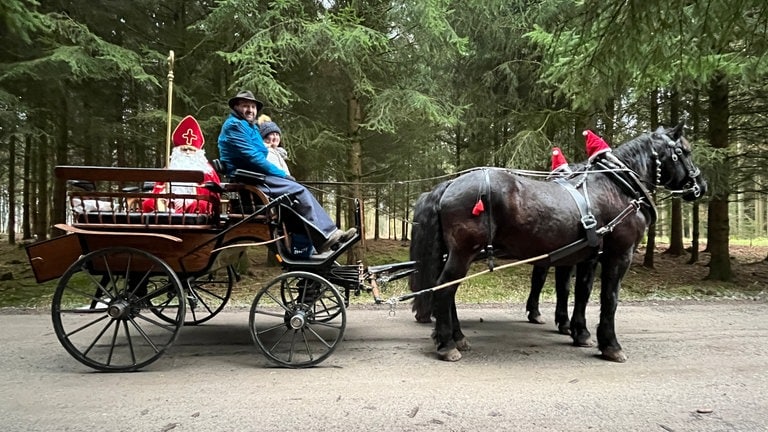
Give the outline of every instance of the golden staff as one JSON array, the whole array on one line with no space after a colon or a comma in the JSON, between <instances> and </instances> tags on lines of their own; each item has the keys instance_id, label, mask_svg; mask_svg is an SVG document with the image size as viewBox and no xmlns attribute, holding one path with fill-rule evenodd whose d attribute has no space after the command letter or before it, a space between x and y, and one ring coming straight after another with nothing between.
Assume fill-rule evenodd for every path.
<instances>
[{"instance_id":1,"label":"golden staff","mask_svg":"<svg viewBox=\"0 0 768 432\"><path fill-rule=\"evenodd\" d=\"M167 59L169 67L168 74L168 107L167 130L165 160L165 168L169 167L170 163L172 128L172 100L173 82L174 76L173 72L174 60L174 51L170 49L169 56ZM160 198L156 200L157 211L167 211L166 199ZM167 185L163 185L163 192L167 190Z\"/></svg>"},{"instance_id":2,"label":"golden staff","mask_svg":"<svg viewBox=\"0 0 768 432\"><path fill-rule=\"evenodd\" d=\"M166 161L165 166L168 167L170 163L171 146L172 124L172 102L173 82L174 76L173 72L174 60L174 51L170 49L168 60L169 67L168 76L168 115L167 128L166 151Z\"/></svg>"}]
</instances>

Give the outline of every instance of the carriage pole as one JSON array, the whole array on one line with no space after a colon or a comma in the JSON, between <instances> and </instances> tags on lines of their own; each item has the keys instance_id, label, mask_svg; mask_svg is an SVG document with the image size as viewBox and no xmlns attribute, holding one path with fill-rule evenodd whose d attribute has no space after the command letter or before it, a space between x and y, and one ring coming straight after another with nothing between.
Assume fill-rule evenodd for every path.
<instances>
[{"instance_id":1,"label":"carriage pole","mask_svg":"<svg viewBox=\"0 0 768 432\"><path fill-rule=\"evenodd\" d=\"M443 283L434 287L391 298L387 302L390 306L390 314L394 314L394 306L399 302L403 301L428 293L434 292L462 282L491 272L500 270L525 264L531 263L549 258L552 254L548 253L525 259L516 261L500 266L469 275L459 279Z\"/></svg>"},{"instance_id":2,"label":"carriage pole","mask_svg":"<svg viewBox=\"0 0 768 432\"><path fill-rule=\"evenodd\" d=\"M168 59L167 57L169 68L167 77L168 79L168 101L167 106L168 106L167 129L165 161L165 166L168 167L170 163L172 127L172 98L174 74L173 72L174 62L174 50L170 50Z\"/></svg>"}]
</instances>

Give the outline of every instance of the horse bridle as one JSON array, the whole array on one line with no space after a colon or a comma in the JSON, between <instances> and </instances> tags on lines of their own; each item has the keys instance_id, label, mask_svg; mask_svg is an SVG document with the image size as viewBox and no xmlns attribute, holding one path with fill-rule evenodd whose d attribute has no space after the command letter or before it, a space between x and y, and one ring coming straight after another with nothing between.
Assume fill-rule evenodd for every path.
<instances>
[{"instance_id":1,"label":"horse bridle","mask_svg":"<svg viewBox=\"0 0 768 432\"><path fill-rule=\"evenodd\" d=\"M680 158L683 156L682 141L682 137L678 138L677 141L673 141L667 134L658 134L663 137L667 145L671 150L670 155L673 163L682 163L689 181L688 183L694 186L679 190L668 190L672 195L683 195L691 192L698 199L701 194L701 188L696 180L701 174L700 170L694 165L690 158ZM658 154L652 145L651 151L656 167L656 186L661 185L661 162Z\"/></svg>"}]
</instances>

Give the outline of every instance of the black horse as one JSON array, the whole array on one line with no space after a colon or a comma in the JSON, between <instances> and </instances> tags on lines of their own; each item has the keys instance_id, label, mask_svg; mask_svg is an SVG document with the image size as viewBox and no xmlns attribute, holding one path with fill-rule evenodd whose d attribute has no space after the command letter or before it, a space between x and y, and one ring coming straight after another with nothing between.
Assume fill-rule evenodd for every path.
<instances>
[{"instance_id":1,"label":"black horse","mask_svg":"<svg viewBox=\"0 0 768 432\"><path fill-rule=\"evenodd\" d=\"M559 333L572 336L574 346L585 347L593 346L591 335L586 329L585 315L587 304L590 298L595 267L597 263L597 259L590 259L575 266L555 266L555 284L556 298L555 323ZM544 324L539 308L540 295L547 276L549 266L541 265L534 265L531 276L531 289L526 304L529 323ZM575 271L576 277L574 295L574 308L572 318L573 322L580 323L573 328L568 316L567 304L570 292L570 280Z\"/></svg>"},{"instance_id":2,"label":"black horse","mask_svg":"<svg viewBox=\"0 0 768 432\"><path fill-rule=\"evenodd\" d=\"M557 266L555 269L555 285L556 297L555 324L561 334L570 334L570 321L567 308L570 291L570 281L573 274L574 266ZM526 302L526 309L528 321L535 324L544 324L547 322L542 318L539 306L540 298L542 290L546 281L550 266L540 265L534 265L531 274L531 289Z\"/></svg>"},{"instance_id":3,"label":"black horse","mask_svg":"<svg viewBox=\"0 0 768 432\"><path fill-rule=\"evenodd\" d=\"M660 185L678 194L686 201L696 200L706 192L706 184L692 161L690 146L682 135L683 124L669 129L661 128L633 139L588 165L588 169L576 179L583 195L588 194L589 212L594 224L588 229L576 196L561 183L535 180L501 169L488 168L476 170L439 185L420 199L414 211L414 226L411 245L411 260L417 261L417 272L411 280L411 290L420 291L461 279L467 274L470 264L482 252L518 259L547 256L536 263L543 265L579 265L590 288L577 295L589 295L595 268L588 262L595 257L601 265L601 308L597 334L598 348L605 359L622 362L627 359L616 337L614 325L620 282L630 265L634 249L655 216L655 209L649 191ZM434 337L439 359L455 362L461 358L461 351L470 349L470 345L461 330L455 304L456 282L443 289L431 290L435 323ZM575 307L571 327L574 339L589 334L584 317L577 318ZM471 211L477 206L478 197L482 198L485 211L476 216ZM591 235L588 247L579 247Z\"/></svg>"}]
</instances>

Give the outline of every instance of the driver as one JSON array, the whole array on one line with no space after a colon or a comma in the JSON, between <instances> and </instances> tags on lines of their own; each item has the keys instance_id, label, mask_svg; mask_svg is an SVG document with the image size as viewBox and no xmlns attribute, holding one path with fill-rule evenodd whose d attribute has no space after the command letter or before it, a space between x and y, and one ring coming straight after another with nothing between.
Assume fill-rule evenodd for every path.
<instances>
[{"instance_id":1,"label":"driver","mask_svg":"<svg viewBox=\"0 0 768 432\"><path fill-rule=\"evenodd\" d=\"M262 102L256 100L251 91L242 91L228 101L231 112L223 124L218 140L220 159L225 163L229 176L238 168L266 175L262 189L269 196L274 198L289 193L299 203L292 206L311 228L322 236L324 240L319 247L314 246L318 253L326 252L338 243L351 239L357 232L354 227L344 232L338 228L313 195L302 185L296 182L294 178L267 160L268 150L264 143L256 120L258 112L263 106Z\"/></svg>"}]
</instances>

